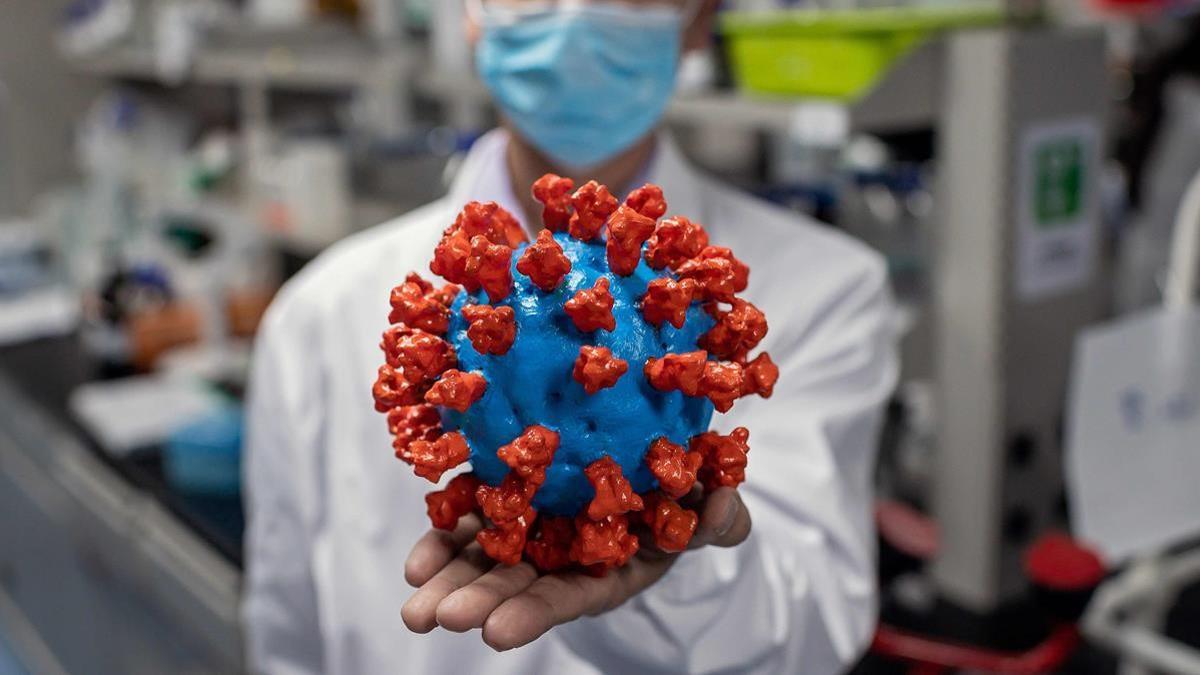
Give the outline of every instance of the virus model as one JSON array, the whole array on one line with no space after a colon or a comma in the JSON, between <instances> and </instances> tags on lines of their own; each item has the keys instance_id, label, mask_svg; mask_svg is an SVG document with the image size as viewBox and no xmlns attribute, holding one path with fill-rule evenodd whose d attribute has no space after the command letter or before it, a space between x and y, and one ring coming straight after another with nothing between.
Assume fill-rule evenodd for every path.
<instances>
[{"instance_id":1,"label":"virus model","mask_svg":"<svg viewBox=\"0 0 1200 675\"><path fill-rule=\"evenodd\" d=\"M779 371L766 353L748 356L768 331L763 312L735 295L747 287L749 269L726 248L710 245L703 227L679 215L660 220L667 209L661 188L648 184L632 192L621 205L605 186L592 181L576 189L571 179L548 174L533 184L533 195L543 206L543 229L531 244L516 219L495 203L468 203L437 244L430 269L451 283L437 289L414 273L392 291L390 323L381 345L386 357L373 389L377 409L386 414L396 456L435 484L448 471L468 461L474 471L454 476L443 488L425 496L433 526L452 530L461 516L478 511L487 523L476 538L488 556L509 566L525 559L546 573L575 565L594 575L625 564L639 547L630 525L645 525L659 549L683 551L693 535L699 516L676 501L690 493L698 480L705 490L742 483L747 462L748 430L739 427L726 436L707 430L714 409L727 412L738 398L752 393L769 398Z\"/></svg>"}]
</instances>

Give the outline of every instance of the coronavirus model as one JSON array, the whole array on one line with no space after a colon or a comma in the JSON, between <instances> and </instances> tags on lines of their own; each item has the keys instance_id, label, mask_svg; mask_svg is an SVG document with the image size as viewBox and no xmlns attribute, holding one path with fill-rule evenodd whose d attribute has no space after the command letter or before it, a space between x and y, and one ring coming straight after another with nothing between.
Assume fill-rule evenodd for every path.
<instances>
[{"instance_id":1,"label":"coronavirus model","mask_svg":"<svg viewBox=\"0 0 1200 675\"><path fill-rule=\"evenodd\" d=\"M706 491L743 482L750 434L740 426L725 436L707 429L714 410L727 412L740 396L770 396L779 372L766 353L749 356L768 331L764 313L736 295L747 287L749 270L729 249L711 245L702 226L682 216L664 217L667 207L661 188L645 184L619 203L606 187L593 181L576 189L571 179L548 174L533 184L533 197L542 204L543 229L531 243L514 217L495 203L468 203L436 246L430 269L451 283L437 288L414 273L392 291L390 323L381 343L386 358L373 389L377 409L386 414L396 456L433 483L468 460L472 468L425 497L433 526L452 530L461 516L477 511L486 524L476 537L485 554L505 565L527 560L544 572L574 567L596 575L626 563L640 546L635 531L643 527L660 550L683 551L694 533L699 516L679 503L699 483Z\"/></svg>"}]
</instances>

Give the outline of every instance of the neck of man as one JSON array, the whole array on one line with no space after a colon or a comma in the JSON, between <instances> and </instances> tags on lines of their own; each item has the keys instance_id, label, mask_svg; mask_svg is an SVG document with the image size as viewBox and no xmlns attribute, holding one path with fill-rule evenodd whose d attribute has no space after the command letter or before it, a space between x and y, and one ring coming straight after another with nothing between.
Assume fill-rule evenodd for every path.
<instances>
[{"instance_id":1,"label":"neck of man","mask_svg":"<svg viewBox=\"0 0 1200 675\"><path fill-rule=\"evenodd\" d=\"M590 180L594 180L609 187L610 191L619 199L634 187L632 184L642 172L652 156L655 145L655 133L650 133L629 148L603 163L579 173L567 170L558 166L517 133L509 127L509 142L507 152L507 164L513 191L520 202L530 228L534 234L542 228L541 204L533 199L530 188L533 182L546 173L553 173L572 178L578 187Z\"/></svg>"}]
</instances>

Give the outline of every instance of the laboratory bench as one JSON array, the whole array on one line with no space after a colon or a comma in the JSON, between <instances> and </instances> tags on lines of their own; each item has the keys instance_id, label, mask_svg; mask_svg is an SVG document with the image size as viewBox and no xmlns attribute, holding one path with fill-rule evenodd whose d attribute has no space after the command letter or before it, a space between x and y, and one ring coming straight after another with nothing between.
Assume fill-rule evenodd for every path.
<instances>
[{"instance_id":1,"label":"laboratory bench","mask_svg":"<svg viewBox=\"0 0 1200 675\"><path fill-rule=\"evenodd\" d=\"M0 348L0 542L0 624L32 672L130 673L137 672L236 672L241 670L242 654L238 614L241 573L243 516L239 499L201 497L179 493L165 481L158 448L146 448L122 458L111 457L74 421L68 409L68 396L77 385L111 374L88 356L75 335Z\"/></svg>"}]
</instances>

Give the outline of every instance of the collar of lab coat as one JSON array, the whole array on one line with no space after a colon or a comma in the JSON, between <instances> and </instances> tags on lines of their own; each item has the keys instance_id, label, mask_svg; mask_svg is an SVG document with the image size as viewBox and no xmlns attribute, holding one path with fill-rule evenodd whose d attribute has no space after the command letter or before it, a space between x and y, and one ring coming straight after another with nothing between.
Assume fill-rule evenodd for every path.
<instances>
[{"instance_id":1,"label":"collar of lab coat","mask_svg":"<svg viewBox=\"0 0 1200 675\"><path fill-rule=\"evenodd\" d=\"M510 135L506 130L497 128L487 133L475 142L468 153L449 191L450 204L460 205L470 201L494 201L510 211L529 230L520 203L513 191L506 159L506 150ZM677 145L667 132L658 132L654 153L640 179L635 181L634 188L644 182L654 183L662 187L667 198L670 213L686 213L703 222L706 214L702 198L701 178L684 158Z\"/></svg>"}]
</instances>

